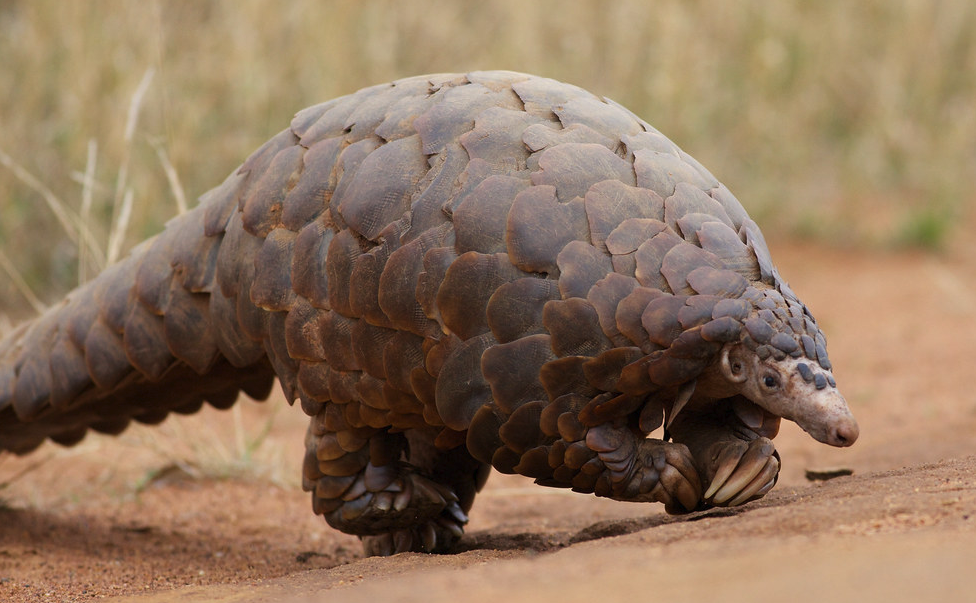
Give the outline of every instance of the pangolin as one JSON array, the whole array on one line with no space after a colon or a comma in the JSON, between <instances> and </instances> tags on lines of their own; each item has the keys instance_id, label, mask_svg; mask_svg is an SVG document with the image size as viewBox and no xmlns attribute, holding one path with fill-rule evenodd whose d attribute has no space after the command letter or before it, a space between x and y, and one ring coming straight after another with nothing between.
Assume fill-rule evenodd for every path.
<instances>
[{"instance_id":1,"label":"pangolin","mask_svg":"<svg viewBox=\"0 0 976 603\"><path fill-rule=\"evenodd\" d=\"M277 378L286 397L310 415L302 477L316 513L337 529L360 536L368 554L450 550L460 537L470 508L490 469L532 477L539 484L628 501L660 501L671 514L742 503L763 496L776 482L781 462L771 442L782 418L793 420L819 442L848 447L859 429L834 381L823 335L810 312L778 274L759 228L728 189L666 137L622 106L571 85L509 71L419 76L369 88L304 110L191 210L39 317L18 327L0 343L0 449L26 454L47 439L72 446L90 430L117 435L132 421L155 424L172 412L195 413L206 402L221 409L232 405L241 393L264 400Z\"/></svg>"}]
</instances>

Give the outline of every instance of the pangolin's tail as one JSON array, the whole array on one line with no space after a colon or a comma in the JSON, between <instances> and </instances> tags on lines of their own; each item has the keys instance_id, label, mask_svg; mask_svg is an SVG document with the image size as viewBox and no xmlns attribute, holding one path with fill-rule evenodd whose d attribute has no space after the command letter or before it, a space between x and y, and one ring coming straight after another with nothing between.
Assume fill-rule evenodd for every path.
<instances>
[{"instance_id":1,"label":"pangolin's tail","mask_svg":"<svg viewBox=\"0 0 976 603\"><path fill-rule=\"evenodd\" d=\"M129 256L68 295L61 303L7 335L0 343L0 449L25 454L48 438L67 446L78 442L88 430L117 434L132 421L159 423L170 412L193 413L206 402L217 407L230 407L242 391L259 400L269 395L275 374L268 356L269 314L253 306L247 292L254 273L254 257L264 240L242 230L237 203L257 175L248 164L202 198L199 207L171 221L163 233L134 249ZM272 147L293 142L294 138L287 130L269 143ZM261 150L249 160L253 167L262 163Z\"/></svg>"}]
</instances>

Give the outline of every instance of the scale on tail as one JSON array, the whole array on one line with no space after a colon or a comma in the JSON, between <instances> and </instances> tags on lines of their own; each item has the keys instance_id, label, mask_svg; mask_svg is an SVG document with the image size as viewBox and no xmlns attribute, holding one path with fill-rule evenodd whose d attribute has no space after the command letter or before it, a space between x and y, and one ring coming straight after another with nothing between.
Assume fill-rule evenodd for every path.
<instances>
[{"instance_id":1,"label":"scale on tail","mask_svg":"<svg viewBox=\"0 0 976 603\"><path fill-rule=\"evenodd\" d=\"M809 311L777 273L759 229L732 194L696 161L624 107L568 84L507 71L417 77L377 86L299 112L288 129L271 139L193 209L58 305L0 341L0 449L25 454L48 439L70 446L90 429L117 434L132 420L155 424L170 412L193 413L206 402L223 409L242 393L263 400L277 377L286 396L309 415L302 486L312 494L313 510L337 528L361 536L369 553L451 550L490 468L532 477L539 483L622 500L663 502L672 514L745 502L763 496L776 482L780 459L772 444L782 418L793 420L818 440L837 447L853 444L859 430L833 380L824 337Z\"/></svg>"}]
</instances>

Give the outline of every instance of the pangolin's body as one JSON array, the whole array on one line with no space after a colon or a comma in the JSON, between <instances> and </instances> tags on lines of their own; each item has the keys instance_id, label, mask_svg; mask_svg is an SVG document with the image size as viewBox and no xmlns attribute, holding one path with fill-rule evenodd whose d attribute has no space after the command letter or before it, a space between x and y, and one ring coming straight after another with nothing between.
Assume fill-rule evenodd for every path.
<instances>
[{"instance_id":1,"label":"pangolin's body","mask_svg":"<svg viewBox=\"0 0 976 603\"><path fill-rule=\"evenodd\" d=\"M302 111L196 207L39 318L17 329L0 344L0 448L25 454L47 438L70 446L90 429L117 434L132 420L155 423L171 412L192 413L205 402L224 408L242 392L264 399L277 376L288 400L298 400L311 418L302 478L316 512L344 531L362 535L368 551L444 550L456 540L489 467L533 477L540 483L627 500L659 500L675 513L710 504L738 504L762 495L774 484L780 463L770 442L781 416L795 420L821 442L848 446L858 429L835 387L820 328L774 269L762 236L736 199L710 173L653 128L620 106L570 85L506 71L417 77L367 89ZM664 439L645 437L666 423Z\"/></svg>"}]
</instances>

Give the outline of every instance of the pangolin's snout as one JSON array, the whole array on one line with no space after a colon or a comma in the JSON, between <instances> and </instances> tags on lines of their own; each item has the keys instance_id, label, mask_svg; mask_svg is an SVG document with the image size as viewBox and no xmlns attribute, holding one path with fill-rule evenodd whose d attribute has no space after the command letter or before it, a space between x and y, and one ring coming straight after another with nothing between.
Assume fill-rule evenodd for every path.
<instances>
[{"instance_id":1,"label":"pangolin's snout","mask_svg":"<svg viewBox=\"0 0 976 603\"><path fill-rule=\"evenodd\" d=\"M852 445L857 439L859 435L859 427L852 415L848 415L837 422L827 430L825 443L838 447L847 447Z\"/></svg>"},{"instance_id":2,"label":"pangolin's snout","mask_svg":"<svg viewBox=\"0 0 976 603\"><path fill-rule=\"evenodd\" d=\"M857 422L851 413L845 399L836 389L832 388L818 391L798 405L798 411L794 419L798 425L818 441L835 447L849 447L858 439L859 429Z\"/></svg>"}]
</instances>

